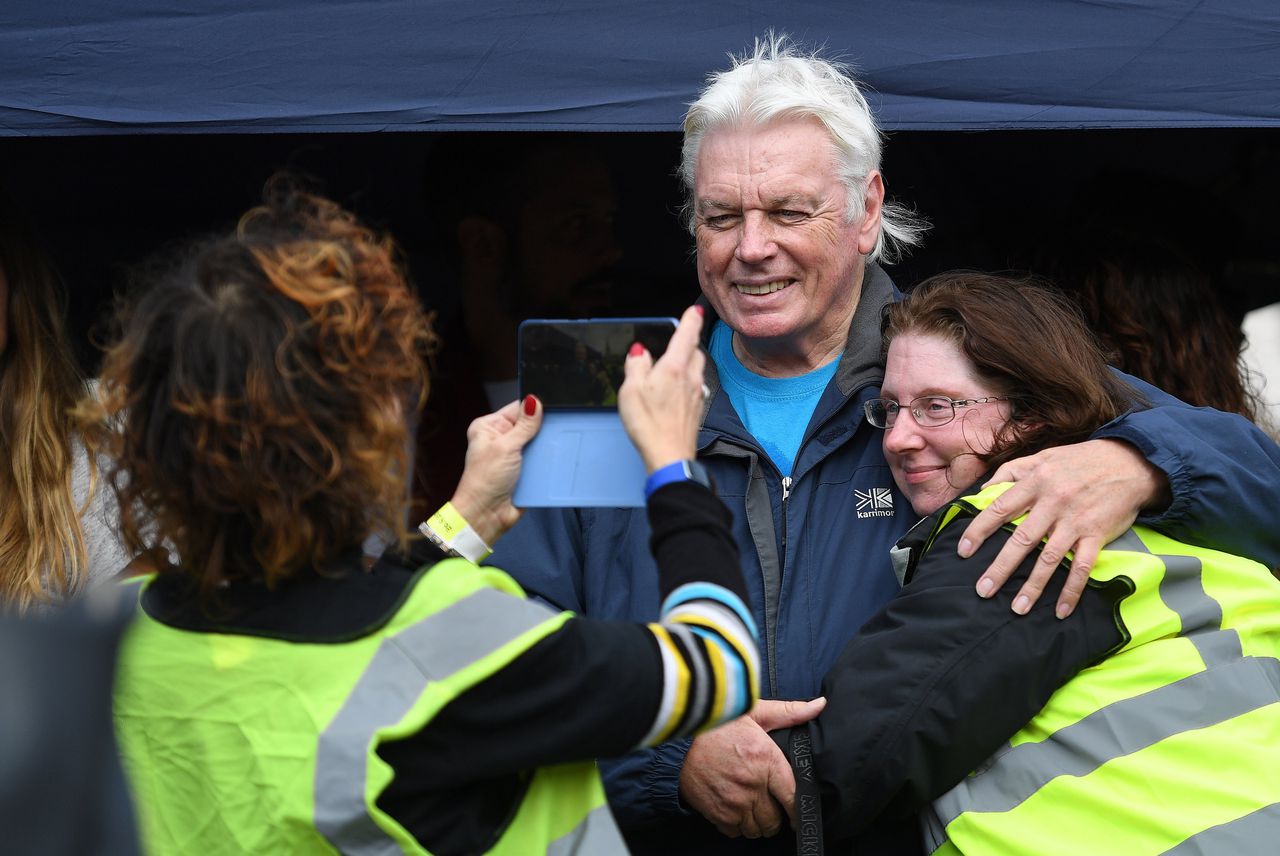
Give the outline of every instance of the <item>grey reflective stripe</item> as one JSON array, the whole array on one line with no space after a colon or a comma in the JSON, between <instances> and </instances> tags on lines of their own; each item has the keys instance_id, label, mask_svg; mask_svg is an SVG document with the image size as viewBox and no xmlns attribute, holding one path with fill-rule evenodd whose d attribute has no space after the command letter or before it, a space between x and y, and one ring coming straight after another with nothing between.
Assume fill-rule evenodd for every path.
<instances>
[{"instance_id":1,"label":"grey reflective stripe","mask_svg":"<svg viewBox=\"0 0 1280 856\"><path fill-rule=\"evenodd\" d=\"M1186 636L1198 650L1207 666L1220 665L1243 656L1239 635L1234 629L1222 629L1223 611L1221 605L1207 594L1203 585L1203 565L1199 558L1186 555L1162 555L1155 556L1165 565L1165 573L1159 588L1161 598L1168 607L1179 615L1182 625L1182 635ZM1130 529L1106 546L1106 550L1151 554L1149 549L1134 530Z\"/></svg>"},{"instance_id":2,"label":"grey reflective stripe","mask_svg":"<svg viewBox=\"0 0 1280 856\"><path fill-rule=\"evenodd\" d=\"M1134 530L1131 528L1124 533L1104 546L1104 550L1110 550L1143 553L1150 553L1149 549Z\"/></svg>"},{"instance_id":3,"label":"grey reflective stripe","mask_svg":"<svg viewBox=\"0 0 1280 856\"><path fill-rule=\"evenodd\" d=\"M1221 665L1242 656L1241 644L1235 629L1222 630L1223 611L1221 605L1207 594L1203 585L1203 569L1201 559L1192 556L1174 555L1157 555L1167 568L1160 588L1160 595L1168 607L1179 614L1182 624L1182 634L1188 638L1201 654L1206 666Z\"/></svg>"},{"instance_id":4,"label":"grey reflective stripe","mask_svg":"<svg viewBox=\"0 0 1280 856\"><path fill-rule=\"evenodd\" d=\"M432 681L440 681L468 666L554 616L555 612L544 606L492 589L482 589L384 640L331 723L319 737L314 786L316 828L336 849L347 854L401 854L401 847L373 821L364 802L368 753L377 729L401 721Z\"/></svg>"},{"instance_id":5,"label":"grey reflective stripe","mask_svg":"<svg viewBox=\"0 0 1280 856\"><path fill-rule=\"evenodd\" d=\"M600 806L590 812L580 825L568 834L550 843L546 850L547 856L587 856L617 854L624 856L629 853L612 815L606 806Z\"/></svg>"},{"instance_id":6,"label":"grey reflective stripe","mask_svg":"<svg viewBox=\"0 0 1280 856\"><path fill-rule=\"evenodd\" d=\"M1004 754L982 774L969 777L933 803L945 827L965 812L1004 812L1013 809L1059 775L1083 777L1110 760L1136 752L1174 735L1223 722L1280 700L1280 661L1269 658L1245 658L1214 669L1203 671L1134 698L1117 701L1062 729L1041 742L1020 744Z\"/></svg>"},{"instance_id":7,"label":"grey reflective stripe","mask_svg":"<svg viewBox=\"0 0 1280 856\"><path fill-rule=\"evenodd\" d=\"M925 853L932 853L944 845L948 839L947 834L934 806L930 805L920 811L919 816L921 831Z\"/></svg>"},{"instance_id":8,"label":"grey reflective stripe","mask_svg":"<svg viewBox=\"0 0 1280 856\"><path fill-rule=\"evenodd\" d=\"M1280 844L1280 804L1272 804L1235 820L1204 830L1165 852L1162 856L1219 856L1230 853L1241 854L1259 854L1275 852Z\"/></svg>"}]
</instances>

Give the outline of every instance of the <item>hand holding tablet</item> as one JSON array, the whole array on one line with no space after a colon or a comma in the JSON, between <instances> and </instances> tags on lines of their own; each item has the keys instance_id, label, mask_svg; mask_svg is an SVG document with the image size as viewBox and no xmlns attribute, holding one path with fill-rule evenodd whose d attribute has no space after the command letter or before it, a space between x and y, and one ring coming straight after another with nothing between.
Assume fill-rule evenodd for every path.
<instances>
[{"instance_id":1,"label":"hand holding tablet","mask_svg":"<svg viewBox=\"0 0 1280 856\"><path fill-rule=\"evenodd\" d=\"M513 501L519 507L636 507L644 505L644 483L650 468L627 434L617 408L623 381L634 373L645 375L636 381L648 384L642 394L633 394L631 406L636 412L633 428L646 433L645 448L658 456L673 453L664 447L692 446L692 435L682 440L672 434L689 434L688 430L670 431L664 422L675 423L668 412L661 421L653 411L671 405L681 393L669 388L675 384L687 385L688 378L676 378L671 362L658 364L677 323L672 318L625 318L580 320L530 320L520 325L520 395L536 395L544 406L542 429L525 450L521 475ZM683 337L680 373L690 376L690 360L702 360L697 348L698 316ZM645 357L634 371L626 371L627 353L636 342L643 346ZM700 361L695 389L701 389ZM691 308L685 319L697 314ZM672 396L664 405L662 395Z\"/></svg>"}]
</instances>

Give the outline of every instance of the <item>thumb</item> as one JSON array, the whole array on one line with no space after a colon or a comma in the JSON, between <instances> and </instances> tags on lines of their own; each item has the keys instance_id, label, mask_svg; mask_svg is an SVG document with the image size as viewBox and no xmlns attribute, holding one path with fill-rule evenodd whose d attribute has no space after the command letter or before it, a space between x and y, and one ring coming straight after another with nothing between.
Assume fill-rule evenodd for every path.
<instances>
[{"instance_id":1,"label":"thumb","mask_svg":"<svg viewBox=\"0 0 1280 856\"><path fill-rule=\"evenodd\" d=\"M809 701L788 700L784 701L763 700L748 714L758 725L766 731L795 726L812 720L825 708L826 700L823 696Z\"/></svg>"},{"instance_id":2,"label":"thumb","mask_svg":"<svg viewBox=\"0 0 1280 856\"><path fill-rule=\"evenodd\" d=\"M523 448L536 434L541 427L543 416L543 405L535 395L527 395L520 403L519 413L515 423L509 433L510 438L518 443L519 447Z\"/></svg>"}]
</instances>

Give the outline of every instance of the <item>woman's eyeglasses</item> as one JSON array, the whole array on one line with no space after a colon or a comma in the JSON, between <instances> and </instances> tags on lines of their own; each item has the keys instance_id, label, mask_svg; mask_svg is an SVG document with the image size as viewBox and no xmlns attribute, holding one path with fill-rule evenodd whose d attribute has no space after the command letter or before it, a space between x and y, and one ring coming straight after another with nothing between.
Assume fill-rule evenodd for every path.
<instances>
[{"instance_id":1,"label":"woman's eyeglasses","mask_svg":"<svg viewBox=\"0 0 1280 856\"><path fill-rule=\"evenodd\" d=\"M914 399L905 407L920 427L939 427L954 420L958 408L994 401L1009 401L1007 396L994 396L957 400L942 396L925 396ZM875 427L882 429L890 429L894 426L899 412L904 406L890 399L879 398L867 401L864 405L864 410L867 421Z\"/></svg>"}]
</instances>

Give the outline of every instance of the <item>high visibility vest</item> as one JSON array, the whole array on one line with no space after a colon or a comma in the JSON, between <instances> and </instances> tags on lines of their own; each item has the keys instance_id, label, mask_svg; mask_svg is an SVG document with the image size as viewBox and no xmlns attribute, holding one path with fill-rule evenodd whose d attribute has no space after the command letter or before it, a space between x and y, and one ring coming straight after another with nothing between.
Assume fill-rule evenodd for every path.
<instances>
[{"instance_id":1,"label":"high visibility vest","mask_svg":"<svg viewBox=\"0 0 1280 856\"><path fill-rule=\"evenodd\" d=\"M1114 653L1078 674L1053 694L1044 708L977 771L933 803L923 822L927 847L937 854L988 854L1040 856L1095 854L1267 854L1280 852L1280 586L1264 566L1242 558L1181 543L1144 527L1135 527L1102 549L1089 583L1123 585L1132 590L1118 605L1117 619L1125 641ZM940 520L937 531L961 515L987 507L1009 485L999 485L955 502Z\"/></svg>"},{"instance_id":2,"label":"high visibility vest","mask_svg":"<svg viewBox=\"0 0 1280 856\"><path fill-rule=\"evenodd\" d=\"M403 826L376 805L395 773L376 753L380 744L417 733L451 700L497 672L569 619L525 599L520 587L503 572L454 559L439 563L412 584L405 601L384 626L361 637L337 643L296 642L258 636L194 632L168 626L140 612L123 645L117 679L115 718L122 754L140 818L145 849L156 854L332 853L357 854L428 853ZM490 854L603 854L627 852L608 808L594 762L563 764L534 771L521 804Z\"/></svg>"}]
</instances>

